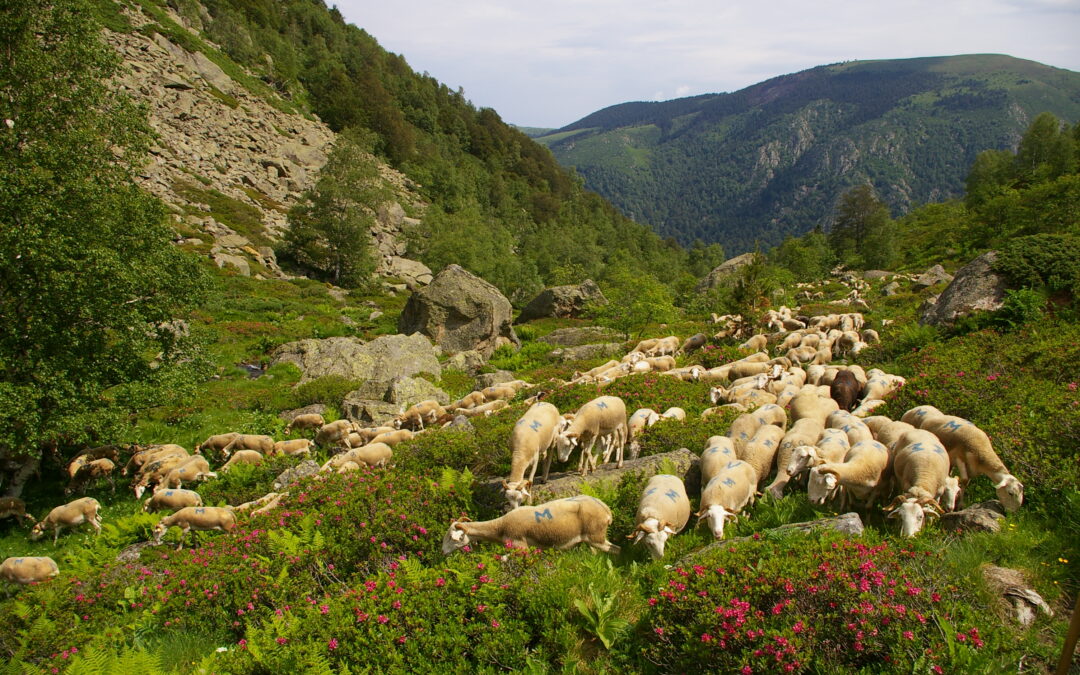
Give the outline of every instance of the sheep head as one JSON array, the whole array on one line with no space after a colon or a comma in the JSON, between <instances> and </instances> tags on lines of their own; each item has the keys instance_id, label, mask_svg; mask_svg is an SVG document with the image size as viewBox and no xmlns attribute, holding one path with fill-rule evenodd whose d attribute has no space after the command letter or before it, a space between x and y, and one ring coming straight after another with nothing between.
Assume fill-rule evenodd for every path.
<instances>
[{"instance_id":1,"label":"sheep head","mask_svg":"<svg viewBox=\"0 0 1080 675\"><path fill-rule=\"evenodd\" d=\"M504 480L502 484L504 495L511 509L521 506L525 501L531 498L531 494L528 490L531 485L531 481L524 480L509 482Z\"/></svg>"},{"instance_id":2,"label":"sheep head","mask_svg":"<svg viewBox=\"0 0 1080 675\"><path fill-rule=\"evenodd\" d=\"M887 518L899 518L901 522L901 536L910 538L915 536L922 528L927 517L936 517L940 515L940 507L931 499L917 499L913 497L906 497L900 494L886 510L890 512Z\"/></svg>"},{"instance_id":3,"label":"sheep head","mask_svg":"<svg viewBox=\"0 0 1080 675\"><path fill-rule=\"evenodd\" d=\"M152 533L153 531L152 540L154 545L161 545L163 537L169 527L163 522L159 521L153 528Z\"/></svg>"},{"instance_id":4,"label":"sheep head","mask_svg":"<svg viewBox=\"0 0 1080 675\"><path fill-rule=\"evenodd\" d=\"M798 475L809 467L815 466L821 463L815 446L805 445L795 447L785 472L790 476Z\"/></svg>"},{"instance_id":5,"label":"sheep head","mask_svg":"<svg viewBox=\"0 0 1080 675\"><path fill-rule=\"evenodd\" d=\"M666 521L661 522L654 518L649 518L638 525L634 533L627 536L635 544L643 541L653 560L659 560L663 558L667 538L677 533L672 524Z\"/></svg>"},{"instance_id":6,"label":"sheep head","mask_svg":"<svg viewBox=\"0 0 1080 675\"><path fill-rule=\"evenodd\" d=\"M574 432L567 432L556 436L556 448L559 460L564 461L568 460L573 450L579 446L579 434Z\"/></svg>"},{"instance_id":7,"label":"sheep head","mask_svg":"<svg viewBox=\"0 0 1080 675\"><path fill-rule=\"evenodd\" d=\"M723 539L724 535L724 526L727 521L735 522L738 518L737 514L726 510L722 505L712 505L698 513L698 525L706 523L716 539Z\"/></svg>"},{"instance_id":8,"label":"sheep head","mask_svg":"<svg viewBox=\"0 0 1080 675\"><path fill-rule=\"evenodd\" d=\"M1014 476L1008 473L995 487L997 495L1008 513L1016 512L1022 504L1024 493L1024 485Z\"/></svg>"},{"instance_id":9,"label":"sheep head","mask_svg":"<svg viewBox=\"0 0 1080 675\"><path fill-rule=\"evenodd\" d=\"M961 490L959 483L959 478L955 476L947 476L944 482L944 489L939 499L939 502L945 511L955 511L960 500Z\"/></svg>"},{"instance_id":10,"label":"sheep head","mask_svg":"<svg viewBox=\"0 0 1080 675\"><path fill-rule=\"evenodd\" d=\"M46 526L44 522L37 522L32 528L29 534L30 541L36 541L40 539L44 534Z\"/></svg>"},{"instance_id":11,"label":"sheep head","mask_svg":"<svg viewBox=\"0 0 1080 675\"><path fill-rule=\"evenodd\" d=\"M470 544L470 539L461 521L453 521L442 542L442 551L444 555L448 556L454 552L463 548Z\"/></svg>"},{"instance_id":12,"label":"sheep head","mask_svg":"<svg viewBox=\"0 0 1080 675\"><path fill-rule=\"evenodd\" d=\"M808 483L807 487L808 491L808 497L811 503L816 505L820 505L834 495L838 485L838 479L836 475L832 473L820 471L820 467L813 467L810 471Z\"/></svg>"},{"instance_id":13,"label":"sheep head","mask_svg":"<svg viewBox=\"0 0 1080 675\"><path fill-rule=\"evenodd\" d=\"M727 394L727 390L719 386L711 387L709 395L712 405L717 405L722 400L726 400Z\"/></svg>"}]
</instances>

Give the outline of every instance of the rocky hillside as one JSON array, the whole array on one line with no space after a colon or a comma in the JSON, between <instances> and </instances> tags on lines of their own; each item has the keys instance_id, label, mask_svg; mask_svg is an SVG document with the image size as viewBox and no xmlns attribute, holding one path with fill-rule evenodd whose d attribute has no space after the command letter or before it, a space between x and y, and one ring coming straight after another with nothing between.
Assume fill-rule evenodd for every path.
<instances>
[{"instance_id":1,"label":"rocky hillside","mask_svg":"<svg viewBox=\"0 0 1080 675\"><path fill-rule=\"evenodd\" d=\"M151 125L158 134L152 159L139 176L143 187L165 201L173 212L180 244L208 253L219 267L230 267L241 273L283 277L272 248L287 226L287 211L315 181L336 136L327 125L267 88L254 88L249 83L257 79L229 61L230 70L242 73L238 81L202 51L190 51L155 29L161 20L131 9L125 14L136 31L107 33L108 41L123 57L127 71L116 83L118 89L129 93L148 107ZM382 163L379 174L397 197L379 209L376 227L372 230L372 243L378 254L379 271L388 275L425 278L427 267L404 259L404 228L419 221L406 216L406 209L417 214L425 206L403 174ZM168 18L194 42L197 28L172 12Z\"/></svg>"},{"instance_id":2,"label":"rocky hillside","mask_svg":"<svg viewBox=\"0 0 1080 675\"><path fill-rule=\"evenodd\" d=\"M607 108L538 139L548 145L563 165L576 167L587 184L635 219L686 243L698 239L721 242L729 254L753 250L755 243L778 244L787 234L800 235L829 220L840 195L851 186L870 182L897 216L919 203L940 201L961 195L966 174L979 151L1015 147L1023 131L1039 112L1049 111L1068 122L1080 118L1080 74L1002 55L961 56L834 64L776 78L733 93L706 95L657 103L627 103Z\"/></svg>"}]
</instances>

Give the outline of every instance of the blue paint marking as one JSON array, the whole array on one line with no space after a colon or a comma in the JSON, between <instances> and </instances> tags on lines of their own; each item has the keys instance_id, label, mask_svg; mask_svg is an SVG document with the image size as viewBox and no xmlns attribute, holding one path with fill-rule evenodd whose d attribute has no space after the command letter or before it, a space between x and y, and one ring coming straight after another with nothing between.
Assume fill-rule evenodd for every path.
<instances>
[{"instance_id":1,"label":"blue paint marking","mask_svg":"<svg viewBox=\"0 0 1080 675\"><path fill-rule=\"evenodd\" d=\"M952 431L956 431L962 428L962 425L950 419L944 426L944 428Z\"/></svg>"},{"instance_id":2,"label":"blue paint marking","mask_svg":"<svg viewBox=\"0 0 1080 675\"><path fill-rule=\"evenodd\" d=\"M170 490L168 490L167 492L166 490L165 496L172 496L174 495L174 491Z\"/></svg>"},{"instance_id":3,"label":"blue paint marking","mask_svg":"<svg viewBox=\"0 0 1080 675\"><path fill-rule=\"evenodd\" d=\"M535 431L533 432L538 432L542 426L542 425L541 421L537 420L535 420L530 424L530 428Z\"/></svg>"},{"instance_id":4,"label":"blue paint marking","mask_svg":"<svg viewBox=\"0 0 1080 675\"><path fill-rule=\"evenodd\" d=\"M601 402L597 402L596 407L603 409L605 409L609 406L603 401L599 401Z\"/></svg>"},{"instance_id":5,"label":"blue paint marking","mask_svg":"<svg viewBox=\"0 0 1080 675\"><path fill-rule=\"evenodd\" d=\"M14 564L19 565L17 564L22 564L24 560L23 558L17 558L14 562Z\"/></svg>"},{"instance_id":6,"label":"blue paint marking","mask_svg":"<svg viewBox=\"0 0 1080 675\"><path fill-rule=\"evenodd\" d=\"M678 495L678 493L672 489L670 489L664 494L668 497L674 502L677 501Z\"/></svg>"},{"instance_id":7,"label":"blue paint marking","mask_svg":"<svg viewBox=\"0 0 1080 675\"><path fill-rule=\"evenodd\" d=\"M771 440L767 440L762 444L766 447L771 447L775 443Z\"/></svg>"},{"instance_id":8,"label":"blue paint marking","mask_svg":"<svg viewBox=\"0 0 1080 675\"><path fill-rule=\"evenodd\" d=\"M745 432L740 432L740 438L746 439L748 438L748 434Z\"/></svg>"},{"instance_id":9,"label":"blue paint marking","mask_svg":"<svg viewBox=\"0 0 1080 675\"><path fill-rule=\"evenodd\" d=\"M946 453L943 447L938 445L936 445L932 448L935 453L942 455L946 454Z\"/></svg>"},{"instance_id":10,"label":"blue paint marking","mask_svg":"<svg viewBox=\"0 0 1080 675\"><path fill-rule=\"evenodd\" d=\"M712 448L707 449L704 454L709 455L710 455L719 451L720 451L720 448L716 447L712 447Z\"/></svg>"},{"instance_id":11,"label":"blue paint marking","mask_svg":"<svg viewBox=\"0 0 1080 675\"><path fill-rule=\"evenodd\" d=\"M732 461L727 464L726 469L732 469L739 466L741 463L741 461Z\"/></svg>"},{"instance_id":12,"label":"blue paint marking","mask_svg":"<svg viewBox=\"0 0 1080 675\"><path fill-rule=\"evenodd\" d=\"M202 508L200 507L195 509L195 513L200 514L205 513L205 508Z\"/></svg>"},{"instance_id":13,"label":"blue paint marking","mask_svg":"<svg viewBox=\"0 0 1080 675\"><path fill-rule=\"evenodd\" d=\"M723 484L729 487L733 487L737 484L736 483L732 478L728 477L729 478L725 478L722 482Z\"/></svg>"},{"instance_id":14,"label":"blue paint marking","mask_svg":"<svg viewBox=\"0 0 1080 675\"><path fill-rule=\"evenodd\" d=\"M554 519L550 509L545 509L543 512L539 511L534 511L535 522L541 522L542 518L545 518L549 520Z\"/></svg>"},{"instance_id":15,"label":"blue paint marking","mask_svg":"<svg viewBox=\"0 0 1080 675\"><path fill-rule=\"evenodd\" d=\"M911 446L911 453L919 452L925 450L921 442L917 442Z\"/></svg>"},{"instance_id":16,"label":"blue paint marking","mask_svg":"<svg viewBox=\"0 0 1080 675\"><path fill-rule=\"evenodd\" d=\"M924 410L918 410L914 413L917 417L921 417L926 415L928 411Z\"/></svg>"},{"instance_id":17,"label":"blue paint marking","mask_svg":"<svg viewBox=\"0 0 1080 675\"><path fill-rule=\"evenodd\" d=\"M655 488L651 488L645 492L646 495L650 495L657 491L657 488L653 487Z\"/></svg>"}]
</instances>

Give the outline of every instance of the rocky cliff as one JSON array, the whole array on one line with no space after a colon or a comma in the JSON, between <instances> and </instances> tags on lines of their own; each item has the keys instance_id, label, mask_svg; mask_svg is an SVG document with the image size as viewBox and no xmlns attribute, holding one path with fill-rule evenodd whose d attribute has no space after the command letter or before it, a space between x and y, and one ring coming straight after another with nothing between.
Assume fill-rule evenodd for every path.
<instances>
[{"instance_id":1,"label":"rocky cliff","mask_svg":"<svg viewBox=\"0 0 1080 675\"><path fill-rule=\"evenodd\" d=\"M150 123L159 136L140 178L143 187L166 202L173 214L180 244L209 255L219 267L230 267L242 274L284 277L271 248L287 228L287 212L315 182L336 135L313 115L290 111L299 108L268 89L253 91L254 76L237 81L219 65L225 57L214 50L212 59L201 51L189 51L158 30L165 20L128 9L127 16L136 31L107 33L108 40L125 61L126 71L115 84L148 107ZM406 213L420 214L424 206L406 177L384 164L379 172L396 199L377 208L377 223L370 234L381 274L430 281L430 271L415 261L405 260L404 230L414 222ZM176 14L167 15L171 30L199 31ZM251 75L230 62L229 71ZM187 44L205 44L201 35Z\"/></svg>"}]
</instances>

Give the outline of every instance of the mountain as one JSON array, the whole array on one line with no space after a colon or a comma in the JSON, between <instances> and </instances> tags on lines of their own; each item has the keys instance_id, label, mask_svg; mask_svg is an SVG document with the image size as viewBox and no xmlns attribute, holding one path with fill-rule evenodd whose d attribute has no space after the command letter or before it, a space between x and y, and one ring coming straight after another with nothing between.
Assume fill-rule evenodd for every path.
<instances>
[{"instance_id":1,"label":"mountain","mask_svg":"<svg viewBox=\"0 0 1080 675\"><path fill-rule=\"evenodd\" d=\"M515 128L531 138L536 138L544 136L556 131L555 129L542 127L532 127L515 125Z\"/></svg>"},{"instance_id":2,"label":"mountain","mask_svg":"<svg viewBox=\"0 0 1080 675\"><path fill-rule=\"evenodd\" d=\"M657 233L689 243L695 239L721 242L729 254L752 250L757 242L769 245L828 223L839 195L852 186L870 181L897 216L915 205L960 196L968 169L980 150L1013 148L1035 115L1046 110L1067 121L1080 120L1080 73L1002 55L984 54L897 60L858 61L822 66L769 80L733 93L702 95L663 102L635 102L611 106L540 138L563 165L576 168L588 187L603 195L635 220L649 224Z\"/></svg>"}]
</instances>

